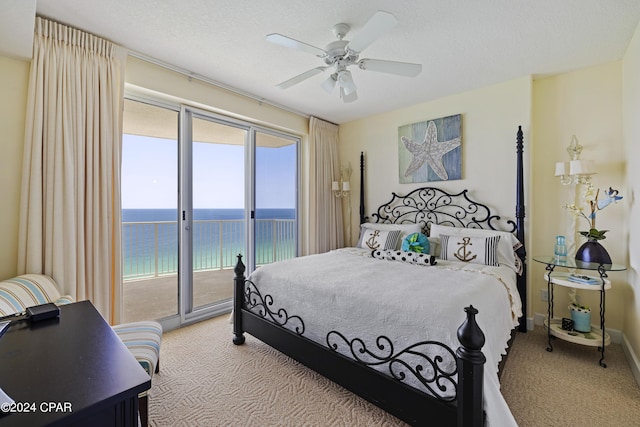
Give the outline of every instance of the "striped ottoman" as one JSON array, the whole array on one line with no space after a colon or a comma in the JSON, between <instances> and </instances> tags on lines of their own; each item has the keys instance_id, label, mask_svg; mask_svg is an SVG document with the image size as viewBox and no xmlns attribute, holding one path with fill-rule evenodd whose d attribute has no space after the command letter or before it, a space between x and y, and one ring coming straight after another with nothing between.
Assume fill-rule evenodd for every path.
<instances>
[{"instance_id":1,"label":"striped ottoman","mask_svg":"<svg viewBox=\"0 0 640 427\"><path fill-rule=\"evenodd\" d=\"M158 322L152 321L141 321L112 326L113 329L136 359L152 379L153 374L159 372L159 358L160 346L163 332L162 327ZM141 425L148 426L148 401L147 390L139 395L139 409Z\"/></svg>"}]
</instances>

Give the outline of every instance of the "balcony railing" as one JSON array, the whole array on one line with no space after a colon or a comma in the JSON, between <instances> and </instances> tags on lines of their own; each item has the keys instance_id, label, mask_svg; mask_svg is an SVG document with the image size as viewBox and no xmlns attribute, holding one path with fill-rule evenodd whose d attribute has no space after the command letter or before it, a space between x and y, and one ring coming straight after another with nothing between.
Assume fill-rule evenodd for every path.
<instances>
[{"instance_id":1,"label":"balcony railing","mask_svg":"<svg viewBox=\"0 0 640 427\"><path fill-rule=\"evenodd\" d=\"M153 277L178 273L178 237L176 221L154 221L152 222L124 222L122 226L123 280ZM234 268L237 253L244 253L245 231L244 220L195 220L193 224L193 270L196 271ZM296 257L296 222L292 219L256 219L256 264L261 265Z\"/></svg>"}]
</instances>

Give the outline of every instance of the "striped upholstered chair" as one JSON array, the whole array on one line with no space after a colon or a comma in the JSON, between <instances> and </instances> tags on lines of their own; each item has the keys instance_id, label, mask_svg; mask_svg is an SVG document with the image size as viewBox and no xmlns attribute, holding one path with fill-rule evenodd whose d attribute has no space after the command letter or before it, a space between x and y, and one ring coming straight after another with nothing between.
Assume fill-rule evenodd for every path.
<instances>
[{"instance_id":1,"label":"striped upholstered chair","mask_svg":"<svg viewBox=\"0 0 640 427\"><path fill-rule=\"evenodd\" d=\"M45 275L28 274L0 282L0 317L21 312L22 312L28 307L53 302L57 305L67 304L74 301L70 295L61 296L59 291L55 283L50 277Z\"/></svg>"},{"instance_id":2,"label":"striped upholstered chair","mask_svg":"<svg viewBox=\"0 0 640 427\"><path fill-rule=\"evenodd\" d=\"M34 274L27 274L0 282L0 317L21 312L28 307L52 302L58 305L66 304L74 302L73 298L67 295L61 296L58 286L52 278L46 275ZM153 321L143 321L113 326L114 330L151 378L159 369L159 353L163 330L160 324ZM139 405L141 424L144 426L148 425L148 399L147 392L139 394Z\"/></svg>"},{"instance_id":3,"label":"striped upholstered chair","mask_svg":"<svg viewBox=\"0 0 640 427\"><path fill-rule=\"evenodd\" d=\"M157 322L153 321L138 321L114 326L112 327L117 334L122 340L127 348L133 353L137 360L152 379L154 374L159 372L159 353L163 330L161 325ZM140 418L142 426L148 426L148 397L147 390L139 395L139 404Z\"/></svg>"}]
</instances>

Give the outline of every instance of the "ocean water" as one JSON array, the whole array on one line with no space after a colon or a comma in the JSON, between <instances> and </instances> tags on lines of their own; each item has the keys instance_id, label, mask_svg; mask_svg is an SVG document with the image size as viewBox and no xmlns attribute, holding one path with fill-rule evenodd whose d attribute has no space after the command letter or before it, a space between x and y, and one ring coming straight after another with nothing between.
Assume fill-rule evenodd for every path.
<instances>
[{"instance_id":1,"label":"ocean water","mask_svg":"<svg viewBox=\"0 0 640 427\"><path fill-rule=\"evenodd\" d=\"M122 221L123 275L125 279L141 278L176 273L178 269L178 248L177 209L122 209ZM226 268L231 268L235 265L237 253L245 254L244 244L245 240L244 209L194 209L194 218L192 230L193 242L193 271ZM296 256L296 225L294 209L257 209L256 214L256 264L264 264Z\"/></svg>"},{"instance_id":2,"label":"ocean water","mask_svg":"<svg viewBox=\"0 0 640 427\"><path fill-rule=\"evenodd\" d=\"M177 209L122 209L122 222L137 222L160 221L177 221ZM193 209L194 220L235 220L244 218L244 209ZM256 219L295 219L295 209L280 208L282 209L257 209L256 214Z\"/></svg>"}]
</instances>

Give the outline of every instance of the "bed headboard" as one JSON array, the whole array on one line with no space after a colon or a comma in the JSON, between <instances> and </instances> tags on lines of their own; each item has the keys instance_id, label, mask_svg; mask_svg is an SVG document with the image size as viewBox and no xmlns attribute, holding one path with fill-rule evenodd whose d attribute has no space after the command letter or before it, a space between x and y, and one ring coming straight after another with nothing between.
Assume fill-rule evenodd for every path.
<instances>
[{"instance_id":1,"label":"bed headboard","mask_svg":"<svg viewBox=\"0 0 640 427\"><path fill-rule=\"evenodd\" d=\"M441 189L433 187L426 187L416 189L403 196L393 193L391 200L380 206L372 216L376 223L419 223L426 235L432 223L465 228L478 228L516 232L516 223L510 220L503 222L497 214L492 213L489 207L470 198L467 190L453 194Z\"/></svg>"},{"instance_id":2,"label":"bed headboard","mask_svg":"<svg viewBox=\"0 0 640 427\"><path fill-rule=\"evenodd\" d=\"M515 220L503 220L486 205L472 200L467 194L467 190L454 194L449 193L441 189L433 187L426 187L417 189L404 196L400 196L394 192L390 201L380 206L372 216L376 223L420 223L424 232L428 233L430 225L434 223L458 227L490 229L513 232L523 246L516 252L521 261L523 270L522 274L517 278L518 286L525 314L520 321L520 331L526 332L526 311L527 303L525 233L524 226L525 210L524 195L523 150L523 133L520 125L516 135L516 199ZM360 224L368 220L365 216L364 197L364 153L361 153L360 166Z\"/></svg>"}]
</instances>

